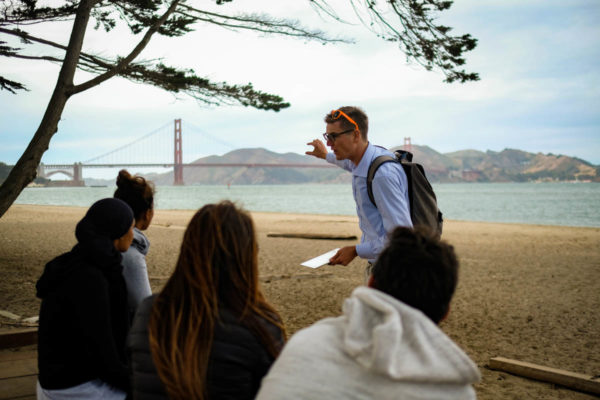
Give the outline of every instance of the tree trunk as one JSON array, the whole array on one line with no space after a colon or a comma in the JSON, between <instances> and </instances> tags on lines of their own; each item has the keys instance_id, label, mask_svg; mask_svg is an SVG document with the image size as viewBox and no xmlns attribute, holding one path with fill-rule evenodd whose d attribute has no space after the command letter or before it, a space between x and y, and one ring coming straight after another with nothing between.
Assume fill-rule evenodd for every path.
<instances>
[{"instance_id":1,"label":"tree trunk","mask_svg":"<svg viewBox=\"0 0 600 400\"><path fill-rule=\"evenodd\" d=\"M58 124L67 101L71 95L73 86L73 80L82 46L92 6L99 0L82 0L78 8L68 46L55 88L39 127L26 149L0 188L0 218L4 215L25 187L35 179L38 166L44 153L48 149L51 138L57 132Z\"/></svg>"}]
</instances>

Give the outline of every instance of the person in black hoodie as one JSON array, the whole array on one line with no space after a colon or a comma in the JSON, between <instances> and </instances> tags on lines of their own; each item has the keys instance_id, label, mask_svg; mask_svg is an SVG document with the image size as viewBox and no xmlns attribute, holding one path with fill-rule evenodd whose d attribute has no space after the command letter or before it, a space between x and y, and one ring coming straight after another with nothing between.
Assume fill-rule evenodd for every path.
<instances>
[{"instance_id":1,"label":"person in black hoodie","mask_svg":"<svg viewBox=\"0 0 600 400\"><path fill-rule=\"evenodd\" d=\"M133 376L132 391L134 399L179 399L183 400L254 399L263 377L282 348L285 334L281 319L272 306L265 299L258 284L258 244L251 216L227 200L220 203L205 205L194 215L185 232L175 270L160 293L143 301L138 308L128 341Z\"/></svg>"},{"instance_id":2,"label":"person in black hoodie","mask_svg":"<svg viewBox=\"0 0 600 400\"><path fill-rule=\"evenodd\" d=\"M39 317L38 344L38 374L37 399L68 399L81 398L124 399L129 391L129 377L125 348L125 343L128 331L127 292L125 282L122 275L121 252L127 250L133 239L134 213L126 203L118 199L108 198L95 202L77 225L75 233L78 242L71 251L59 256L48 263L36 285L38 297L42 300Z\"/></svg>"}]
</instances>

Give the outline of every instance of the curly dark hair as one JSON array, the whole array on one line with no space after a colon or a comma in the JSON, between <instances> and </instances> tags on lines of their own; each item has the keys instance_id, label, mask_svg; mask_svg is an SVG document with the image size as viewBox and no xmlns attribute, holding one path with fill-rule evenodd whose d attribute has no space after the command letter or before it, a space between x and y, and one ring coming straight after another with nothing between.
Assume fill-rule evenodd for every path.
<instances>
[{"instance_id":1,"label":"curly dark hair","mask_svg":"<svg viewBox=\"0 0 600 400\"><path fill-rule=\"evenodd\" d=\"M421 311L437 324L441 321L448 312L449 306L457 284L459 263L452 246L435 238L431 232L423 228L413 229L398 226L392 233L388 244L379 257L372 271L374 282L374 287Z\"/></svg>"}]
</instances>

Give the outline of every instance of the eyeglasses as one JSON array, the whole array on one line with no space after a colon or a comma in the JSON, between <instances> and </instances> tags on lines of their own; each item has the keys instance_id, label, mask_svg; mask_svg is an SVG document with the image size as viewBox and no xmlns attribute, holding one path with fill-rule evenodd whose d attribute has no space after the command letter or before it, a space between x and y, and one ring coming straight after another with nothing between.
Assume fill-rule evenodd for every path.
<instances>
[{"instance_id":1,"label":"eyeglasses","mask_svg":"<svg viewBox=\"0 0 600 400\"><path fill-rule=\"evenodd\" d=\"M360 135L360 129L357 123L345 113L343 111L339 110L332 110L330 114L333 119L336 120L340 118L341 116L345 117L348 121L354 125L356 129L359 133Z\"/></svg>"},{"instance_id":2,"label":"eyeglasses","mask_svg":"<svg viewBox=\"0 0 600 400\"><path fill-rule=\"evenodd\" d=\"M340 136L344 134L351 133L355 130L354 129L350 129L345 131L337 133L323 133L323 139L324 137L325 141L329 141L332 143L334 143L336 139Z\"/></svg>"}]
</instances>

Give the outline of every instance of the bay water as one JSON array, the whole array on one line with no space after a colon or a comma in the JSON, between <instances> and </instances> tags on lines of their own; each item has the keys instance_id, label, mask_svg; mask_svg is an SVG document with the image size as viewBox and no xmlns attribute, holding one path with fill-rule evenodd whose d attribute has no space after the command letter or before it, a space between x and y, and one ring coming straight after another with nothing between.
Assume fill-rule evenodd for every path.
<instances>
[{"instance_id":1,"label":"bay water","mask_svg":"<svg viewBox=\"0 0 600 400\"><path fill-rule=\"evenodd\" d=\"M594 183L480 183L456 184L433 184L438 200L438 204L446 219L458 220L591 227L600 227L600 184ZM206 204L228 199L233 201L250 211L340 215L355 215L355 207L350 184L297 184L293 185L232 185L160 186L156 188L156 209L197 209ZM106 197L112 197L115 187L33 187L24 189L15 204L59 205L88 207L97 200Z\"/></svg>"}]
</instances>

